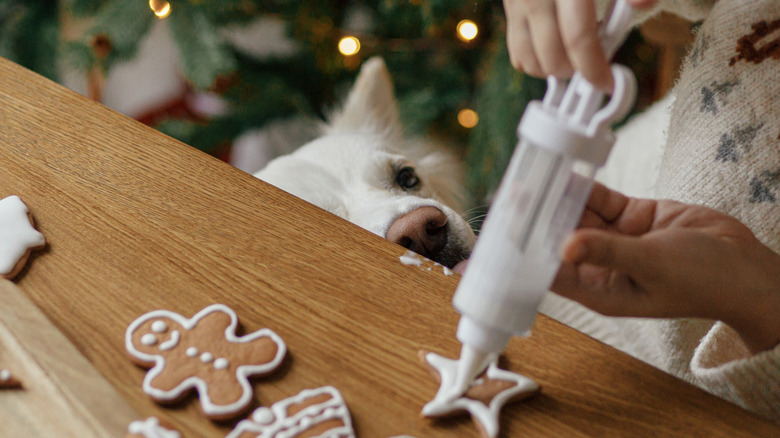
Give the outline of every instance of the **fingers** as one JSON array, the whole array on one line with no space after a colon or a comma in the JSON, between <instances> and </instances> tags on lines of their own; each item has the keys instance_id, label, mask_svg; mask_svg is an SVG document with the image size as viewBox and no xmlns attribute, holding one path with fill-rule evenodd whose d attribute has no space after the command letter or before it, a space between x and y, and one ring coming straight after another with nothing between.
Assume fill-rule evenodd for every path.
<instances>
[{"instance_id":1,"label":"fingers","mask_svg":"<svg viewBox=\"0 0 780 438\"><path fill-rule=\"evenodd\" d=\"M592 189L591 193L587 202L586 208L601 217L604 221L609 222L615 221L624 210L629 202L630 198L616 191L610 189L602 184L595 182Z\"/></svg>"},{"instance_id":2,"label":"fingers","mask_svg":"<svg viewBox=\"0 0 780 438\"><path fill-rule=\"evenodd\" d=\"M640 280L651 275L655 265L653 261L648 259L648 249L640 238L592 229L584 229L574 232L565 242L562 249L562 259L566 262L576 265L588 264L617 271L630 277Z\"/></svg>"},{"instance_id":3,"label":"fingers","mask_svg":"<svg viewBox=\"0 0 780 438\"><path fill-rule=\"evenodd\" d=\"M574 73L561 37L556 9L556 3L548 0L529 0L524 3L527 16L527 20L531 38L531 43L542 71L525 71L530 74L537 76L546 76L551 75L561 78L568 78Z\"/></svg>"},{"instance_id":4,"label":"fingers","mask_svg":"<svg viewBox=\"0 0 780 438\"><path fill-rule=\"evenodd\" d=\"M505 0L507 11L508 26L507 35L507 44L510 57L510 61L515 69L525 72L533 76L541 76L544 74L533 47L529 27L524 13L519 2L513 2Z\"/></svg>"},{"instance_id":5,"label":"fingers","mask_svg":"<svg viewBox=\"0 0 780 438\"><path fill-rule=\"evenodd\" d=\"M587 80L607 92L611 92L613 83L610 67L602 48L598 33L598 24L595 7L593 0L503 0L507 19L507 43L511 62L514 67L533 76L543 77L552 75L561 78L570 77L575 70L580 71ZM653 0L633 0L641 3Z\"/></svg>"},{"instance_id":6,"label":"fingers","mask_svg":"<svg viewBox=\"0 0 780 438\"><path fill-rule=\"evenodd\" d=\"M575 70L579 71L587 80L604 91L611 92L613 87L613 81L609 62L604 53L598 34L598 23L594 3L590 1L576 0L558 0L557 17L561 25L561 36L568 56Z\"/></svg>"}]
</instances>

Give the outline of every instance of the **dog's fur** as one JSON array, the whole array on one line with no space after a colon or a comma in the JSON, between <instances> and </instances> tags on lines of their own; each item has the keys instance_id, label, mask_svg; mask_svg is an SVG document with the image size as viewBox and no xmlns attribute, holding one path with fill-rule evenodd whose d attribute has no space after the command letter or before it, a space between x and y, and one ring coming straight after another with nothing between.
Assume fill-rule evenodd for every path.
<instances>
[{"instance_id":1,"label":"dog's fur","mask_svg":"<svg viewBox=\"0 0 780 438\"><path fill-rule=\"evenodd\" d=\"M291 154L277 158L254 175L259 178L383 237L387 237L391 225L402 216L424 206L433 206L445 213L447 220L447 241L443 249L435 254L426 254L439 263L450 267L467 258L476 238L470 227L456 211L462 211L465 200L459 178L461 174L459 163L452 155L422 139L408 139L404 137L390 77L383 61L377 57L365 62L341 111L333 116L323 130L322 136L306 144ZM403 172L410 176L410 167L419 182L413 187L403 188L399 183L399 174Z\"/></svg>"}]
</instances>

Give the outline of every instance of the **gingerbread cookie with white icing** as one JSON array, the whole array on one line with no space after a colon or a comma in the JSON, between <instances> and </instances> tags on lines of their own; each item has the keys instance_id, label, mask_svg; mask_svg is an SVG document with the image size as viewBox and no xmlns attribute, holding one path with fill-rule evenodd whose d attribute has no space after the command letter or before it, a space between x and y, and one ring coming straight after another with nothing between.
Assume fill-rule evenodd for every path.
<instances>
[{"instance_id":1,"label":"gingerbread cookie with white icing","mask_svg":"<svg viewBox=\"0 0 780 438\"><path fill-rule=\"evenodd\" d=\"M527 398L539 392L540 388L536 382L522 375L500 369L497 364L498 356L493 357L465 392L456 398L450 398L450 392L454 384L459 361L445 358L434 353L420 350L419 358L429 369L434 377L440 380L440 388L433 400L423 407L422 415L426 417L439 417L451 415L465 411L469 413L479 429L483 437L497 437L499 429L499 414L504 405L510 402Z\"/></svg>"},{"instance_id":2,"label":"gingerbread cookie with white icing","mask_svg":"<svg viewBox=\"0 0 780 438\"><path fill-rule=\"evenodd\" d=\"M43 249L46 243L44 236L34 228L34 224L31 213L25 203L16 194L0 200L0 278L11 280L22 270L32 250Z\"/></svg>"},{"instance_id":3,"label":"gingerbread cookie with white icing","mask_svg":"<svg viewBox=\"0 0 780 438\"><path fill-rule=\"evenodd\" d=\"M178 401L193 389L198 392L202 410L210 419L228 419L240 414L251 402L253 391L248 378L252 376L257 377L270 373L279 367L286 353L286 345L276 333L266 328L241 337L235 334L239 319L233 310L222 304L215 304L205 308L189 319L168 310L158 310L147 313L131 323L126 332L126 348L136 363L145 367L151 367L143 380L143 390L157 402L170 403Z\"/></svg>"},{"instance_id":4,"label":"gingerbread cookie with white icing","mask_svg":"<svg viewBox=\"0 0 780 438\"><path fill-rule=\"evenodd\" d=\"M294 396L279 401L268 407L262 407L255 410L249 419L243 420L236 425L235 429L228 434L226 438L266 438L281 437L296 438L317 437L340 438L354 438L355 434L352 427L350 413L339 391L335 387L328 386L319 388L305 390Z\"/></svg>"}]
</instances>

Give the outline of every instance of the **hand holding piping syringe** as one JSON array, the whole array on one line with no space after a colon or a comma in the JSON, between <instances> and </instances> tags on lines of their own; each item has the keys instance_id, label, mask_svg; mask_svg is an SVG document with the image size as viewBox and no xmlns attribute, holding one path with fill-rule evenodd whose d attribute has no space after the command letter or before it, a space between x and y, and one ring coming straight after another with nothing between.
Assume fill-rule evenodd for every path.
<instances>
[{"instance_id":1,"label":"hand holding piping syringe","mask_svg":"<svg viewBox=\"0 0 780 438\"><path fill-rule=\"evenodd\" d=\"M589 0L506 1L509 51L514 65L531 74L553 74L543 103L530 104L519 127L521 138L453 301L462 316L457 338L463 343L458 379L449 394L455 398L468 385L489 355L502 352L509 338L529 331L542 297L549 288L605 314L628 316L667 317L701 317L721 320L734 327L753 352L773 348L780 339L780 327L773 319L780 309L776 285L780 283L780 257L758 241L748 228L735 219L707 208L666 201L631 199L597 184L591 193L593 173L605 160L611 146L609 124L626 112L633 93L633 78L626 69L606 63L622 40L630 22L628 2L638 7L651 5L655 1L619 0L609 18L599 29L592 4ZM729 296L722 285L737 281L773 311L756 312L745 297ZM600 110L601 90L613 90L611 100ZM578 70L565 90L559 78ZM597 48L602 56L592 56ZM578 224L582 229L571 233ZM728 274L721 267L730 266Z\"/></svg>"},{"instance_id":2,"label":"hand holding piping syringe","mask_svg":"<svg viewBox=\"0 0 780 438\"><path fill-rule=\"evenodd\" d=\"M465 391L491 355L502 352L511 336L528 334L543 297L552 284L561 263L558 251L562 242L576 226L590 193L596 170L604 164L614 141L610 125L629 111L637 92L633 74L625 67L614 65L610 68L613 80L612 96L602 109L604 93L577 72L568 83L554 76L548 76L548 86L543 102L530 102L517 129L520 139L503 178L463 277L453 298L453 304L462 315L456 335L463 345L457 378L449 395L455 398ZM608 59L622 42L630 27L633 9L623 0L614 3L597 34L603 57Z\"/></svg>"}]
</instances>

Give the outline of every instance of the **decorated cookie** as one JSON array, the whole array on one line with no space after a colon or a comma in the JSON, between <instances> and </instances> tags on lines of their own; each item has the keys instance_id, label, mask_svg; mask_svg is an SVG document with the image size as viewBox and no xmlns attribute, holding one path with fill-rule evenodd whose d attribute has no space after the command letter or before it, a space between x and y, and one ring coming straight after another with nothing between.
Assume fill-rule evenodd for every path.
<instances>
[{"instance_id":1,"label":"decorated cookie","mask_svg":"<svg viewBox=\"0 0 780 438\"><path fill-rule=\"evenodd\" d=\"M126 331L126 348L136 363L146 367L153 365L146 375L143 384L143 390L159 403L174 402L182 398L190 389L197 389L203 412L212 419L227 419L237 415L250 404L253 393L247 377L264 375L273 371L281 364L286 352L286 346L279 336L269 329L262 329L242 337L235 336L238 320L234 311L223 304L215 304L205 308L189 319L171 311L161 310L152 311L135 320Z\"/></svg>"},{"instance_id":2,"label":"decorated cookie","mask_svg":"<svg viewBox=\"0 0 780 438\"><path fill-rule=\"evenodd\" d=\"M423 407L422 414L427 417L441 417L464 411L470 414L484 437L496 437L498 433L499 417L500 411L505 404L511 401L527 398L539 391L539 385L527 377L497 368L497 357L492 358L486 368L462 395L454 399L449 396L455 378L458 365L458 360L447 359L434 353L421 351L419 355L421 360L428 366L433 375L440 380L440 388L434 399Z\"/></svg>"},{"instance_id":3,"label":"decorated cookie","mask_svg":"<svg viewBox=\"0 0 780 438\"><path fill-rule=\"evenodd\" d=\"M0 200L0 278L11 279L17 275L23 268L32 250L44 248L46 242L44 236L34 228L33 220L28 208L18 196L13 195Z\"/></svg>"},{"instance_id":4,"label":"decorated cookie","mask_svg":"<svg viewBox=\"0 0 780 438\"><path fill-rule=\"evenodd\" d=\"M0 369L0 389L19 389L23 387L21 381L14 377L8 369Z\"/></svg>"},{"instance_id":5,"label":"decorated cookie","mask_svg":"<svg viewBox=\"0 0 780 438\"><path fill-rule=\"evenodd\" d=\"M351 422L350 414L340 393L333 387L327 386L321 388L305 390L295 396L281 400L268 407L262 407L255 410L251 417L238 423L234 430L229 433L226 438L270 438L274 437L297 438L312 437L335 438L354 438L355 434Z\"/></svg>"},{"instance_id":6,"label":"decorated cookie","mask_svg":"<svg viewBox=\"0 0 780 438\"><path fill-rule=\"evenodd\" d=\"M142 421L135 421L129 424L126 438L181 438L181 434L177 431L165 425L161 424L160 420L155 417L150 417Z\"/></svg>"}]
</instances>

